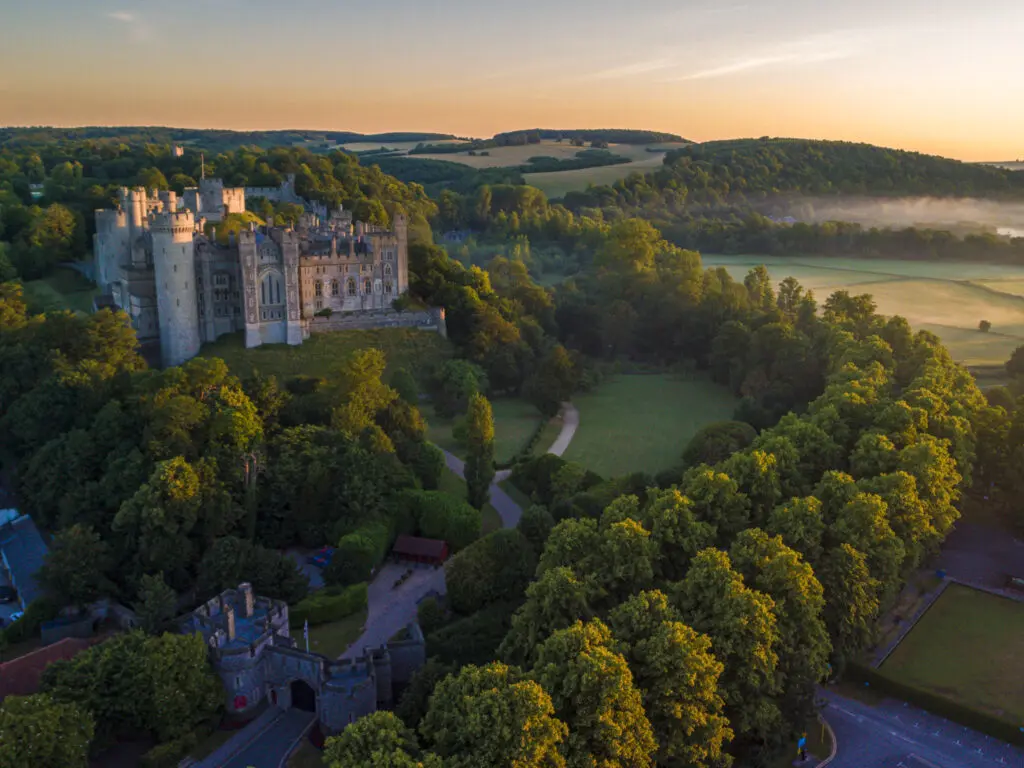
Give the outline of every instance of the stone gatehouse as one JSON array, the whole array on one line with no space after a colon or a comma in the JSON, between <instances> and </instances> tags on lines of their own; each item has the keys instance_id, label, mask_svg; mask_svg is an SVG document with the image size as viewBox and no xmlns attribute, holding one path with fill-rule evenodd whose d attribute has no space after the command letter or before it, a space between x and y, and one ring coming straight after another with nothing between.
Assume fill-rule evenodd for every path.
<instances>
[{"instance_id":1,"label":"stone gatehouse","mask_svg":"<svg viewBox=\"0 0 1024 768\"><path fill-rule=\"evenodd\" d=\"M236 589L228 589L177 621L179 631L186 634L200 633L207 644L212 665L224 684L227 711L240 715L252 712L265 700L280 708L297 708L316 713L322 731L326 735L338 732L360 717L393 704L395 690L404 686L425 660L425 644L419 625L410 623L401 640L394 640L379 648L365 650L363 655L354 660L335 661L319 654L304 651L290 634L287 603L254 595L250 584L244 582Z\"/></svg>"}]
</instances>

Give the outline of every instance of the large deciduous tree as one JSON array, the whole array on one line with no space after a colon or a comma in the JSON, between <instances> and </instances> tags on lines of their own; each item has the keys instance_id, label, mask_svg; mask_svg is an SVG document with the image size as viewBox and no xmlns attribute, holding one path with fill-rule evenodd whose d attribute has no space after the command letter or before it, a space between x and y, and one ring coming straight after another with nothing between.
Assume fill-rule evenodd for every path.
<instances>
[{"instance_id":1,"label":"large deciduous tree","mask_svg":"<svg viewBox=\"0 0 1024 768\"><path fill-rule=\"evenodd\" d=\"M0 706L0 768L85 768L89 763L89 749L94 729L92 719L88 712L72 703L56 701L46 693L23 697L9 695Z\"/></svg>"}]
</instances>

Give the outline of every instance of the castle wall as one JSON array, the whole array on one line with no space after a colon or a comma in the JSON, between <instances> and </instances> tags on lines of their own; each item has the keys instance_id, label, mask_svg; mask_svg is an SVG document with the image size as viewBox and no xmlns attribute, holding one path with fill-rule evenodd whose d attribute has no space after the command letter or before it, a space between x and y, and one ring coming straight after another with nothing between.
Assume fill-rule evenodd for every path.
<instances>
[{"instance_id":1,"label":"castle wall","mask_svg":"<svg viewBox=\"0 0 1024 768\"><path fill-rule=\"evenodd\" d=\"M200 346L197 291L195 277L194 244L194 219L190 211L175 213L157 213L152 215L150 223L153 245L153 253L161 345L161 360L165 367L180 365L198 354Z\"/></svg>"},{"instance_id":2,"label":"castle wall","mask_svg":"<svg viewBox=\"0 0 1024 768\"><path fill-rule=\"evenodd\" d=\"M405 686L416 671L424 665L426 658L424 637L418 624L414 622L407 627L410 637L405 640L389 642L387 648L391 662L391 678L394 686Z\"/></svg>"}]
</instances>

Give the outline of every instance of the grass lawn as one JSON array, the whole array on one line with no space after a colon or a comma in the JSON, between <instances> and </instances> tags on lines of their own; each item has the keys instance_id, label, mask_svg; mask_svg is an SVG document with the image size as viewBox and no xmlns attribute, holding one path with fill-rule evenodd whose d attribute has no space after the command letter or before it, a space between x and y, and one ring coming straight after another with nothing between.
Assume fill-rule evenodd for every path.
<instances>
[{"instance_id":1,"label":"grass lawn","mask_svg":"<svg viewBox=\"0 0 1024 768\"><path fill-rule=\"evenodd\" d=\"M727 390L700 376L688 378L670 374L651 375L620 375L607 379L595 391L573 398L580 413L580 426L563 458L577 462L608 478L639 471L653 474L678 464L683 450L698 429L708 423L731 419L738 401Z\"/></svg>"},{"instance_id":2,"label":"grass lawn","mask_svg":"<svg viewBox=\"0 0 1024 768\"><path fill-rule=\"evenodd\" d=\"M47 277L23 283L23 294L30 313L39 313L64 309L86 313L91 313L93 299L101 290L75 270L67 268L58 268Z\"/></svg>"},{"instance_id":3,"label":"grass lawn","mask_svg":"<svg viewBox=\"0 0 1024 768\"><path fill-rule=\"evenodd\" d=\"M542 417L535 407L521 400L509 398L491 401L495 427L495 460L499 462L510 460L523 448L540 422ZM429 411L426 415L429 426L427 437L430 441L461 458L465 458L465 448L456 442L452 436L453 419L443 419Z\"/></svg>"},{"instance_id":4,"label":"grass lawn","mask_svg":"<svg viewBox=\"0 0 1024 768\"><path fill-rule=\"evenodd\" d=\"M364 610L338 621L311 627L309 628L310 651L321 654L333 659L341 655L362 633L368 613ZM301 628L294 633L300 647L304 649L304 642Z\"/></svg>"},{"instance_id":5,"label":"grass lawn","mask_svg":"<svg viewBox=\"0 0 1024 768\"><path fill-rule=\"evenodd\" d=\"M467 489L465 481L446 468L442 473L439 485L439 490L464 500L467 496ZM482 511L481 528L481 535L485 536L503 527L501 517L491 504L487 504Z\"/></svg>"},{"instance_id":6,"label":"grass lawn","mask_svg":"<svg viewBox=\"0 0 1024 768\"><path fill-rule=\"evenodd\" d=\"M1024 662L1021 653L1021 640L1024 636L1024 604L959 585L951 585L932 606L882 666L880 671L894 680L927 690L1001 717L1017 721L1024 720L1024 688L1021 684Z\"/></svg>"},{"instance_id":7,"label":"grass lawn","mask_svg":"<svg viewBox=\"0 0 1024 768\"><path fill-rule=\"evenodd\" d=\"M227 335L202 347L201 356L222 358L234 374L244 378L257 368L263 375L273 375L282 381L298 375L319 376L331 376L346 356L355 351L371 347L381 349L386 354L388 362L388 375L398 368L407 367L419 381L425 381L429 372L436 364L452 355L452 350L448 341L435 333L414 329L375 329L313 334L299 346L277 344L245 349L243 333Z\"/></svg>"}]
</instances>

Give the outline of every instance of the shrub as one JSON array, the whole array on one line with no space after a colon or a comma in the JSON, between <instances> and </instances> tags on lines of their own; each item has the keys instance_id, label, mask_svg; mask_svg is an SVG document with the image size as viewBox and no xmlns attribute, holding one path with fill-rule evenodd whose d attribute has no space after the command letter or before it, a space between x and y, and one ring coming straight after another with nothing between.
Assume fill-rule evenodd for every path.
<instances>
[{"instance_id":1,"label":"shrub","mask_svg":"<svg viewBox=\"0 0 1024 768\"><path fill-rule=\"evenodd\" d=\"M440 627L444 622L444 611L435 597L427 597L420 602L417 609L417 621L423 633L429 633Z\"/></svg>"},{"instance_id":2,"label":"shrub","mask_svg":"<svg viewBox=\"0 0 1024 768\"><path fill-rule=\"evenodd\" d=\"M51 621L59 615L59 606L50 599L43 597L32 602L27 606L21 619L13 623L3 630L3 638L6 643L12 644L22 642L35 636L39 633L40 625L47 621Z\"/></svg>"},{"instance_id":3,"label":"shrub","mask_svg":"<svg viewBox=\"0 0 1024 768\"><path fill-rule=\"evenodd\" d=\"M498 648L511 626L511 620L520 602L496 603L470 616L448 624L426 637L427 654L436 658L441 662L461 665L468 664L484 665L496 659Z\"/></svg>"},{"instance_id":4,"label":"shrub","mask_svg":"<svg viewBox=\"0 0 1024 768\"><path fill-rule=\"evenodd\" d=\"M525 537L517 529L502 529L491 534L467 547L448 562L446 569L447 594L451 608L457 613L468 615L494 602L512 600L521 598L536 569L537 554Z\"/></svg>"},{"instance_id":5,"label":"shrub","mask_svg":"<svg viewBox=\"0 0 1024 768\"><path fill-rule=\"evenodd\" d=\"M404 494L414 510L420 533L423 537L445 540L453 552L463 548L480 538L481 518L480 512L461 499L440 491L421 491Z\"/></svg>"},{"instance_id":6,"label":"shrub","mask_svg":"<svg viewBox=\"0 0 1024 768\"><path fill-rule=\"evenodd\" d=\"M407 454L407 464L419 481L421 487L425 490L438 490L441 475L445 467L445 458L443 452L435 446L425 441L416 444L414 448L410 449Z\"/></svg>"},{"instance_id":7,"label":"shrub","mask_svg":"<svg viewBox=\"0 0 1024 768\"><path fill-rule=\"evenodd\" d=\"M367 584L364 582L343 588L332 587L316 592L289 609L289 623L291 628L301 628L307 620L311 626L337 621L367 608Z\"/></svg>"},{"instance_id":8,"label":"shrub","mask_svg":"<svg viewBox=\"0 0 1024 768\"><path fill-rule=\"evenodd\" d=\"M391 542L391 527L381 521L364 525L341 538L329 564L324 570L323 576L325 583L332 585L349 585L368 580L373 570L384 558Z\"/></svg>"},{"instance_id":9,"label":"shrub","mask_svg":"<svg viewBox=\"0 0 1024 768\"><path fill-rule=\"evenodd\" d=\"M715 465L725 460L735 453L749 446L757 438L757 433L749 423L734 420L711 423L700 429L691 439L682 454L682 459L686 467L697 466L701 464Z\"/></svg>"},{"instance_id":10,"label":"shrub","mask_svg":"<svg viewBox=\"0 0 1024 768\"><path fill-rule=\"evenodd\" d=\"M538 457L527 459L516 464L511 473L511 482L528 496L545 505L550 505L553 497L552 486L552 479L567 462L560 457L552 454L545 454Z\"/></svg>"},{"instance_id":11,"label":"shrub","mask_svg":"<svg viewBox=\"0 0 1024 768\"><path fill-rule=\"evenodd\" d=\"M532 505L522 512L517 528L531 545L538 554L542 552L546 541L555 523L553 517L546 507L538 505Z\"/></svg>"},{"instance_id":12,"label":"shrub","mask_svg":"<svg viewBox=\"0 0 1024 768\"><path fill-rule=\"evenodd\" d=\"M139 763L140 768L175 768L200 742L212 733L212 726L203 726L176 739L154 747L141 756Z\"/></svg>"},{"instance_id":13,"label":"shrub","mask_svg":"<svg viewBox=\"0 0 1024 768\"><path fill-rule=\"evenodd\" d=\"M410 372L404 368L399 368L391 377L390 385L398 394L400 398L411 405L418 405L419 391L416 381Z\"/></svg>"}]
</instances>

